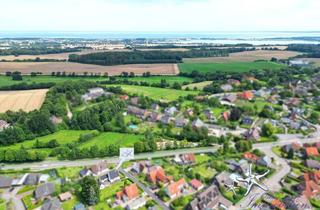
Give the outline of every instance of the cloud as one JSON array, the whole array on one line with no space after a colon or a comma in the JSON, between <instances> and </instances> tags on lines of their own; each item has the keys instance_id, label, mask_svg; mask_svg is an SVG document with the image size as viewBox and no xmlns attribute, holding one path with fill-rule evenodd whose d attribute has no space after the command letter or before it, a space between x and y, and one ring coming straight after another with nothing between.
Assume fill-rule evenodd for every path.
<instances>
[{"instance_id":1,"label":"cloud","mask_svg":"<svg viewBox=\"0 0 320 210\"><path fill-rule=\"evenodd\" d=\"M22 31L26 30L37 31L53 30L74 31L225 31L248 30L320 30L320 14L317 9L320 8L320 1L316 0L213 0L104 0L57 0L53 1L49 0L2 0L0 18L0 30L18 30Z\"/></svg>"}]
</instances>

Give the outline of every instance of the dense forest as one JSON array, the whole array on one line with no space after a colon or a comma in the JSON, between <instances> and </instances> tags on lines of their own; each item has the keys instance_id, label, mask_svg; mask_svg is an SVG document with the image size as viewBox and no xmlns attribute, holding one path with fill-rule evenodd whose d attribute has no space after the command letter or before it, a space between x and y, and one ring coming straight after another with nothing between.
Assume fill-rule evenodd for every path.
<instances>
[{"instance_id":1,"label":"dense forest","mask_svg":"<svg viewBox=\"0 0 320 210\"><path fill-rule=\"evenodd\" d=\"M248 50L253 50L253 48L247 49L249 48L228 48L224 49L208 48L200 49L196 50L194 49L187 51L142 51L136 50L129 52L107 52L95 53L80 55L72 54L68 57L70 62L75 62L88 64L105 65L135 64L141 63L145 64L156 63L181 63L183 58L206 57L227 56L231 53L236 52L240 52Z\"/></svg>"},{"instance_id":2,"label":"dense forest","mask_svg":"<svg viewBox=\"0 0 320 210\"><path fill-rule=\"evenodd\" d=\"M59 48L55 48L39 47L21 48L17 48L16 47L12 48L3 50L0 50L0 55L2 56L9 55L13 55L17 56L22 55L34 55L49 54L66 53L71 52L75 52L80 51L80 49L74 48L63 48L65 49Z\"/></svg>"},{"instance_id":3,"label":"dense forest","mask_svg":"<svg viewBox=\"0 0 320 210\"><path fill-rule=\"evenodd\" d=\"M290 44L287 49L293 51L297 51L305 53L304 55L298 56L299 57L319 58L320 58L320 44L317 45L313 44Z\"/></svg>"}]
</instances>

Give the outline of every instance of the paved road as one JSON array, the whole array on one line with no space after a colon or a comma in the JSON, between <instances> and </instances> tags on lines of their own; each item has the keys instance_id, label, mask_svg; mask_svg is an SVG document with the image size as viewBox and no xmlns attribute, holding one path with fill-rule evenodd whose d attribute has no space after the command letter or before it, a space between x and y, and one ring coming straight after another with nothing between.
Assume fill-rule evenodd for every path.
<instances>
[{"instance_id":1,"label":"paved road","mask_svg":"<svg viewBox=\"0 0 320 210\"><path fill-rule=\"evenodd\" d=\"M147 187L142 183L134 176L130 174L131 173L125 171L124 169L120 168L119 171L132 181L135 183L155 201L161 208L161 209L166 210L170 210L170 209L161 199L160 200L156 194L155 194Z\"/></svg>"},{"instance_id":2,"label":"paved road","mask_svg":"<svg viewBox=\"0 0 320 210\"><path fill-rule=\"evenodd\" d=\"M5 164L5 165L1 167L1 169L6 170L10 169L19 170L25 169L27 168L33 171L37 171L55 168L65 167L86 166L93 165L101 161L102 160L106 160L107 162L114 163L118 163L120 158L116 157L108 157L110 158L100 159L89 159L69 161L63 161L49 160L41 162L32 163L14 164ZM155 158L171 156L188 153L206 153L215 152L219 147L218 145L213 147L193 148L173 150L162 151L158 151L153 153L143 153L135 155L135 159L142 159Z\"/></svg>"}]
</instances>

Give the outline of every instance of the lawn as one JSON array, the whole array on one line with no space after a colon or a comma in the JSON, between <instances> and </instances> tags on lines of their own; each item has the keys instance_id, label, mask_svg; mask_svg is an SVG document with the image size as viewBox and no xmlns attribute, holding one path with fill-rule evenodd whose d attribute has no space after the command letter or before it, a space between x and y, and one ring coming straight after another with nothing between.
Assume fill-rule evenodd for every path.
<instances>
[{"instance_id":1,"label":"lawn","mask_svg":"<svg viewBox=\"0 0 320 210\"><path fill-rule=\"evenodd\" d=\"M62 178L78 178L79 176L79 172L84 168L82 167L64 167L56 169L57 173L58 176Z\"/></svg>"},{"instance_id":2,"label":"lawn","mask_svg":"<svg viewBox=\"0 0 320 210\"><path fill-rule=\"evenodd\" d=\"M109 132L107 133L102 133L98 136L91 140L80 145L79 147L82 148L88 148L92 146L98 146L99 148L103 148L106 146L114 144L115 145L119 145L123 147L130 147L134 145L134 143L138 142L144 137L140 135L128 134L126 134Z\"/></svg>"},{"instance_id":3,"label":"lawn","mask_svg":"<svg viewBox=\"0 0 320 210\"><path fill-rule=\"evenodd\" d=\"M0 210L6 210L6 203L4 199L0 198Z\"/></svg>"},{"instance_id":4,"label":"lawn","mask_svg":"<svg viewBox=\"0 0 320 210\"><path fill-rule=\"evenodd\" d=\"M110 202L114 201L115 195L117 192L122 190L125 185L125 181L119 181L111 186L104 189L100 191L100 202L96 205L93 208L96 210L107 210L111 209L107 203L108 200L112 201Z\"/></svg>"},{"instance_id":5,"label":"lawn","mask_svg":"<svg viewBox=\"0 0 320 210\"><path fill-rule=\"evenodd\" d=\"M191 78L178 76L159 76L141 77L136 77L138 76L131 78L125 78L129 80L129 81L142 82L147 82L152 84L153 83L160 83L162 79L166 80L167 83L172 84L176 82L181 83L187 82L190 83L193 81ZM123 78L117 78L120 80Z\"/></svg>"},{"instance_id":6,"label":"lawn","mask_svg":"<svg viewBox=\"0 0 320 210\"><path fill-rule=\"evenodd\" d=\"M225 72L247 72L251 70L257 70L266 69L275 70L279 70L285 66L281 64L265 61L261 61L257 62L239 62L217 63L183 63L179 64L179 68L181 72L186 73L190 73L193 71L197 71L203 73L213 73L218 71Z\"/></svg>"},{"instance_id":7,"label":"lawn","mask_svg":"<svg viewBox=\"0 0 320 210\"><path fill-rule=\"evenodd\" d=\"M130 94L135 94L147 96L155 100L165 100L172 101L177 100L180 96L184 97L188 95L195 95L199 93L198 91L188 91L171 89L159 88L155 87L151 87L128 85L107 85L110 86L121 86L123 90Z\"/></svg>"},{"instance_id":8,"label":"lawn","mask_svg":"<svg viewBox=\"0 0 320 210\"><path fill-rule=\"evenodd\" d=\"M11 77L3 76L4 75L0 76L0 88L5 86L9 86L22 83L32 84L33 83L47 83L51 82L55 83L59 83L67 81L77 81L82 79L88 81L99 81L106 80L106 78L102 77L85 77L87 78L81 77L62 77L42 76L38 76L34 77L28 76L23 76L23 80L21 81L13 81Z\"/></svg>"},{"instance_id":9,"label":"lawn","mask_svg":"<svg viewBox=\"0 0 320 210\"><path fill-rule=\"evenodd\" d=\"M99 148L103 148L112 144L118 145L124 147L131 147L137 142L143 139L143 135L126 134L110 132L102 132L97 136L90 140L83 143L80 143L76 146L79 148L89 148L92 146L98 146ZM94 131L88 131L66 130L62 130L52 134L38 138L37 139L41 142L48 142L53 139L56 139L61 145L78 142L79 136L82 134L86 134ZM18 149L22 146L28 150L46 151L47 155L51 153L52 149L48 148L34 149L33 146L37 140L35 139L33 140L27 141L20 143L8 146L3 147L0 149ZM63 175L61 176L68 176L73 177L76 169L69 170L65 169L65 170L61 169L60 171Z\"/></svg>"},{"instance_id":10,"label":"lawn","mask_svg":"<svg viewBox=\"0 0 320 210\"><path fill-rule=\"evenodd\" d=\"M73 197L73 198L69 200L62 203L62 206L63 210L73 210L75 205L77 205L79 203L78 199Z\"/></svg>"}]
</instances>

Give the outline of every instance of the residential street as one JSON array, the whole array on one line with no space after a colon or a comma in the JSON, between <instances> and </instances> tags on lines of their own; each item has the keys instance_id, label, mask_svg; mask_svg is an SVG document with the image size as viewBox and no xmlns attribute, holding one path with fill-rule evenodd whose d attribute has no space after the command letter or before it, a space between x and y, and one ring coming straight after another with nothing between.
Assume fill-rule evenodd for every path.
<instances>
[{"instance_id":1,"label":"residential street","mask_svg":"<svg viewBox=\"0 0 320 210\"><path fill-rule=\"evenodd\" d=\"M160 209L166 210L170 210L170 209L162 200L158 198L158 196L154 194L151 190L142 183L135 177L129 173L124 170L125 169L120 168L119 171L132 181L135 183L145 192L162 208Z\"/></svg>"}]
</instances>

